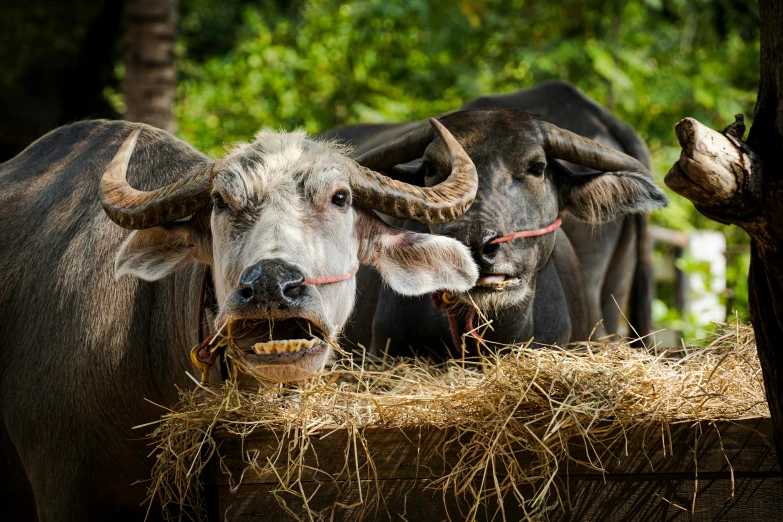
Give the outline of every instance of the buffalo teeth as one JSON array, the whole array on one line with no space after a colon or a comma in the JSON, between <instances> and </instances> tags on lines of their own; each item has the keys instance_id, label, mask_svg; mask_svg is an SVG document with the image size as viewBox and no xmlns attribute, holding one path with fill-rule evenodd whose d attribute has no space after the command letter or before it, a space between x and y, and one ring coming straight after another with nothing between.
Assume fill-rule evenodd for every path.
<instances>
[{"instance_id":1,"label":"buffalo teeth","mask_svg":"<svg viewBox=\"0 0 783 522\"><path fill-rule=\"evenodd\" d=\"M258 354L274 354L291 353L314 347L321 342L317 337L309 340L300 339L284 340L275 340L263 343L257 343L252 346L252 351Z\"/></svg>"},{"instance_id":2,"label":"buffalo teeth","mask_svg":"<svg viewBox=\"0 0 783 522\"><path fill-rule=\"evenodd\" d=\"M502 282L484 283L477 284L477 286L488 287L503 287L518 284L520 279L514 278L513 279L509 279Z\"/></svg>"}]
</instances>

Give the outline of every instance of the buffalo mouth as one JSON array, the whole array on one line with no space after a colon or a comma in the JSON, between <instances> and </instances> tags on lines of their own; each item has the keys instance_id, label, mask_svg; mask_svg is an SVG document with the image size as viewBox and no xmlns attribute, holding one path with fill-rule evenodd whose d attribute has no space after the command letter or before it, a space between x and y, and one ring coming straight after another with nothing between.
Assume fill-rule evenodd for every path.
<instances>
[{"instance_id":1,"label":"buffalo mouth","mask_svg":"<svg viewBox=\"0 0 783 522\"><path fill-rule=\"evenodd\" d=\"M279 320L272 319L233 321L228 325L228 335L231 339L233 346L241 355L242 359L251 365L294 365L298 362L319 355L328 350L327 337L319 326L305 318L288 318Z\"/></svg>"},{"instance_id":2,"label":"buffalo mouth","mask_svg":"<svg viewBox=\"0 0 783 522\"><path fill-rule=\"evenodd\" d=\"M521 282L519 278L508 274L498 274L481 272L479 278L475 285L473 290L488 292L504 291L518 288L521 286Z\"/></svg>"}]
</instances>

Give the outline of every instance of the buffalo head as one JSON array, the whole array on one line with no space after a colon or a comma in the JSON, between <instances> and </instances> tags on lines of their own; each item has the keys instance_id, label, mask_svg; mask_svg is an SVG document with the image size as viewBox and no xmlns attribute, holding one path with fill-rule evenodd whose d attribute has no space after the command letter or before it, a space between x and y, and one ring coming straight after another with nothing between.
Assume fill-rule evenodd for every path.
<instances>
[{"instance_id":1,"label":"buffalo head","mask_svg":"<svg viewBox=\"0 0 783 522\"><path fill-rule=\"evenodd\" d=\"M393 290L406 295L423 294L443 287L462 292L473 286L478 274L467 248L450 238L404 232L385 225L368 208L398 217L436 224L452 220L466 210L475 196L477 181L474 165L445 127L432 120L449 165L446 180L425 189L388 178L351 161L337 144L308 138L303 132L285 133L260 132L252 143L239 145L218 161L208 160L190 148L196 159L188 176L171 185L147 192L130 187L126 175L141 164L154 169L155 157L134 157L133 152L138 139L155 140L160 131L141 125L127 137L104 174L101 187L103 208L111 219L124 228L133 229L116 255L116 275L130 274L152 282L190 262L211 265L219 309L215 328L230 335L241 363L263 378L275 381L298 380L321 369L331 353L331 343L351 313L355 298L355 270L361 262L375 267ZM164 155L165 148L145 147Z\"/></svg>"},{"instance_id":2,"label":"buffalo head","mask_svg":"<svg viewBox=\"0 0 783 522\"><path fill-rule=\"evenodd\" d=\"M430 225L431 232L457 239L469 247L481 273L477 284L461 298L467 302L469 298L484 310L501 309L520 304L531 297L535 273L549 260L555 244L555 233L550 233L509 239L510 235L519 232L555 229L561 215L592 224L605 223L627 214L645 212L665 206L667 199L644 166L635 159L578 135L545 122L526 112L512 109L460 111L439 119L452 132L476 165L479 178L479 189L474 203L467 212L448 223ZM434 186L443 181L449 173L447 151L428 127L422 127L365 153L357 160L362 164L415 184Z\"/></svg>"}]
</instances>

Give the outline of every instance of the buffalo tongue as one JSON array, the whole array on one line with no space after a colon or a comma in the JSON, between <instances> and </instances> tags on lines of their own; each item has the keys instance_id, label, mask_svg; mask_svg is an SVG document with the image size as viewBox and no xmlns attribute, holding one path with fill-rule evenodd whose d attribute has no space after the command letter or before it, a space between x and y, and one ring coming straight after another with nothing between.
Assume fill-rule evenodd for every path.
<instances>
[{"instance_id":1,"label":"buffalo tongue","mask_svg":"<svg viewBox=\"0 0 783 522\"><path fill-rule=\"evenodd\" d=\"M477 285L486 285L496 283L503 283L506 279L506 274L492 274L482 273L477 281Z\"/></svg>"}]
</instances>

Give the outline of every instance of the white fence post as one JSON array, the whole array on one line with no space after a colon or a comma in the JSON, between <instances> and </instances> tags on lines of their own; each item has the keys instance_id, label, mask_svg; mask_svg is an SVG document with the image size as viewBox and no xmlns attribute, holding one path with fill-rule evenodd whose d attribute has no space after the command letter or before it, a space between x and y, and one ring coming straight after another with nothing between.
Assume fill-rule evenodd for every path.
<instances>
[{"instance_id":1,"label":"white fence post","mask_svg":"<svg viewBox=\"0 0 783 522\"><path fill-rule=\"evenodd\" d=\"M683 318L691 316L698 325L708 325L712 322L723 322L726 318L726 310L719 297L726 291L726 240L723 232L707 230L684 232L654 226L649 229L654 241L674 246L673 258L668 262L674 264L681 256L688 255L694 262L707 262L709 267L706 279L702 273L685 273L671 266L657 264L655 280L668 280L674 284L675 302L671 304L678 308ZM679 344L681 332L669 330L656 334L656 341L663 346L674 346Z\"/></svg>"}]
</instances>

